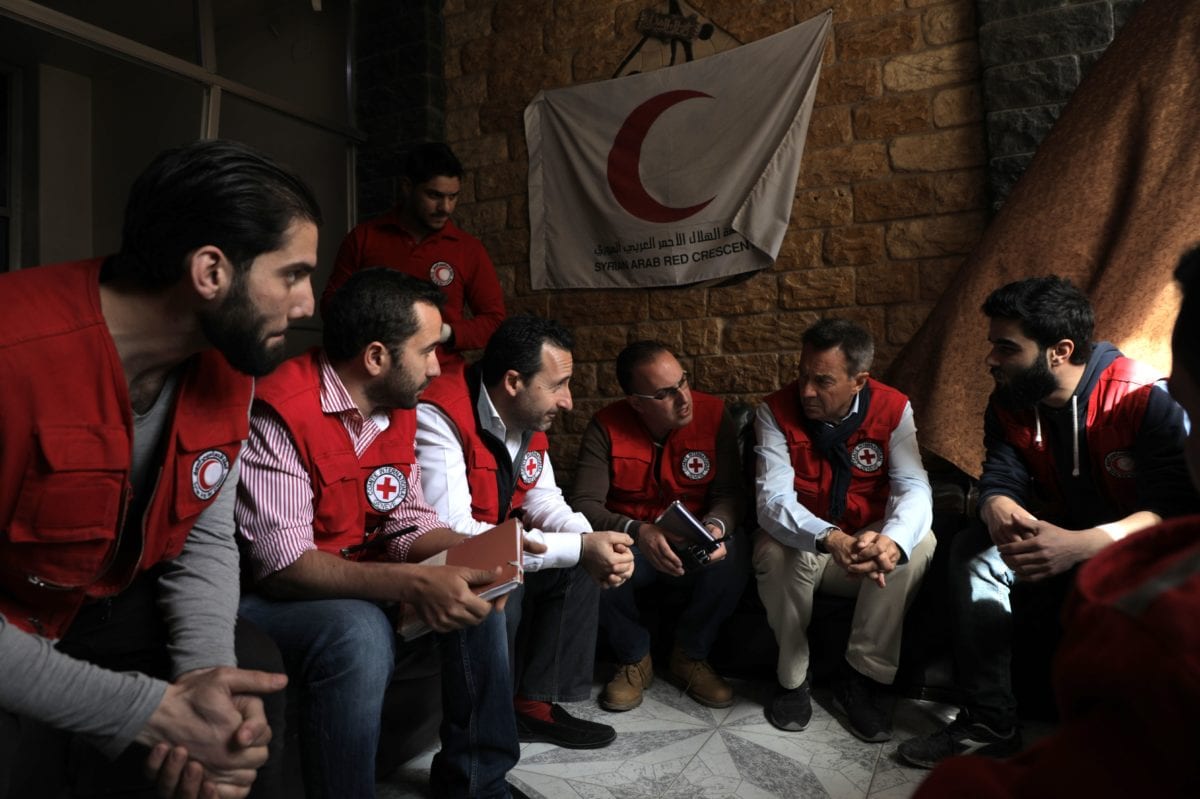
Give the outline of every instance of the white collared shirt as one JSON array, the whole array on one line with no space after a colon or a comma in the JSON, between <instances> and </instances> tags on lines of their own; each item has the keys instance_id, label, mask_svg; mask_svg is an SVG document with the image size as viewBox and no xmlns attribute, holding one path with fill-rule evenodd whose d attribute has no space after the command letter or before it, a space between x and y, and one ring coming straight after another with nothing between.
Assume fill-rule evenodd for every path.
<instances>
[{"instance_id":1,"label":"white collared shirt","mask_svg":"<svg viewBox=\"0 0 1200 799\"><path fill-rule=\"evenodd\" d=\"M495 525L474 519L462 443L456 425L436 406L421 401L417 408L417 456L421 466L421 480L425 498L450 528L460 533L475 535ZM522 505L525 512L523 522L529 538L544 543L548 550L542 555L524 554L524 568L529 571L573 566L578 563L581 551L581 534L591 532L592 528L583 515L572 510L556 485L553 468L547 454L538 482L526 492ZM531 434L525 431L508 430L485 389L481 387L476 403L478 416L484 429L503 442L514 463Z\"/></svg>"}]
</instances>

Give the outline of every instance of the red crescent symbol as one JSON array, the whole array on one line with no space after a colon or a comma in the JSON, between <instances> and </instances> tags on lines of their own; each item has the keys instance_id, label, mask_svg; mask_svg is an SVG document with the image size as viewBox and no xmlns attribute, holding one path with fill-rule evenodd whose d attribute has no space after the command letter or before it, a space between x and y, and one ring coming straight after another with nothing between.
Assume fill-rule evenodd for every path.
<instances>
[{"instance_id":1,"label":"red crescent symbol","mask_svg":"<svg viewBox=\"0 0 1200 799\"><path fill-rule=\"evenodd\" d=\"M610 188L618 203L630 214L646 221L660 223L675 222L693 215L708 205L714 197L689 207L677 208L661 204L648 193L641 181L639 171L641 150L645 138L658 117L669 108L686 100L699 97L712 98L707 93L691 90L673 90L652 97L634 109L625 120L614 139L607 161L607 177Z\"/></svg>"},{"instance_id":2,"label":"red crescent symbol","mask_svg":"<svg viewBox=\"0 0 1200 799\"><path fill-rule=\"evenodd\" d=\"M209 482L207 472L212 465L217 465L219 461L211 458L204 462L199 471L197 477L197 481L201 488L206 491L212 488L215 483Z\"/></svg>"}]
</instances>

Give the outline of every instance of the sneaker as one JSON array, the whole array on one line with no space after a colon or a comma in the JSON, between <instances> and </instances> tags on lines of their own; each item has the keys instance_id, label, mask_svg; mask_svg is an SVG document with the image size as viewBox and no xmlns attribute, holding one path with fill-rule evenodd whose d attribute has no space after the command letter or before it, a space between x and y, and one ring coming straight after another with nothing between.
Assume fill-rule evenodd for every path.
<instances>
[{"instance_id":1,"label":"sneaker","mask_svg":"<svg viewBox=\"0 0 1200 799\"><path fill-rule=\"evenodd\" d=\"M803 731L808 725L812 716L811 694L808 680L796 689L783 689L770 703L765 709L765 717L776 728L787 731Z\"/></svg>"},{"instance_id":2,"label":"sneaker","mask_svg":"<svg viewBox=\"0 0 1200 799\"><path fill-rule=\"evenodd\" d=\"M550 743L566 749L587 749L607 746L617 737L613 727L573 716L557 704L549 704L552 721L545 721L529 714L516 712L518 739L522 742L539 742Z\"/></svg>"},{"instance_id":3,"label":"sneaker","mask_svg":"<svg viewBox=\"0 0 1200 799\"><path fill-rule=\"evenodd\" d=\"M923 768L932 768L940 761L955 755L974 754L999 758L1013 755L1022 747L1019 729L1015 725L1006 733L1001 733L982 723L971 722L964 711L952 722L941 729L923 737L909 739L898 746L897 752L902 759L911 765Z\"/></svg>"},{"instance_id":4,"label":"sneaker","mask_svg":"<svg viewBox=\"0 0 1200 799\"><path fill-rule=\"evenodd\" d=\"M607 684L601 694L598 701L603 709L614 712L622 712L636 708L642 703L644 689L650 687L654 677L650 653L647 653L642 659L635 663L620 665L615 675Z\"/></svg>"},{"instance_id":5,"label":"sneaker","mask_svg":"<svg viewBox=\"0 0 1200 799\"><path fill-rule=\"evenodd\" d=\"M687 657L679 647L675 647L670 658L669 671L672 682L678 685L694 700L704 705L715 708L725 708L733 704L733 691L729 683L714 671L709 663L703 659L697 660Z\"/></svg>"},{"instance_id":6,"label":"sneaker","mask_svg":"<svg viewBox=\"0 0 1200 799\"><path fill-rule=\"evenodd\" d=\"M858 738L866 742L876 743L890 740L891 734L890 719L877 707L874 686L868 678L856 672L834 684L832 692L835 705L846 717L848 729Z\"/></svg>"}]
</instances>

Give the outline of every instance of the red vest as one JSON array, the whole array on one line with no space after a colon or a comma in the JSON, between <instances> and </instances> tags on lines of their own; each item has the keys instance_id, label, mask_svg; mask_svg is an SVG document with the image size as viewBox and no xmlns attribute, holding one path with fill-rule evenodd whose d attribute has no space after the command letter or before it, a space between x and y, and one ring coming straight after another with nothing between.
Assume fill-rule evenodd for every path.
<instances>
[{"instance_id":1,"label":"red vest","mask_svg":"<svg viewBox=\"0 0 1200 799\"><path fill-rule=\"evenodd\" d=\"M133 421L125 374L100 309L98 286L100 259L24 270L0 277L6 316L0 336L0 381L3 385L0 418L0 612L17 627L56 639L65 632L85 599L118 594L138 573L179 554L195 521L217 494L248 433L247 412L253 380L234 371L217 351L209 350L190 358L180 378L170 421L162 435L162 468L141 524L141 539L118 546L131 496L130 475Z\"/></svg>"},{"instance_id":2,"label":"red vest","mask_svg":"<svg viewBox=\"0 0 1200 799\"><path fill-rule=\"evenodd\" d=\"M640 419L627 401L613 403L596 413L595 420L608 434L610 441L610 484L605 504L610 510L640 521L653 521L672 501L679 500L695 515L702 517L708 507L709 490L715 477L717 464L716 449L717 436L724 410L724 403L721 399L692 390L694 419L686 427L671 431L664 442L657 474L653 469L656 446Z\"/></svg>"},{"instance_id":3,"label":"red vest","mask_svg":"<svg viewBox=\"0 0 1200 799\"><path fill-rule=\"evenodd\" d=\"M319 350L315 349L283 363L273 374L257 383L256 398L268 405L279 415L296 445L300 458L310 475L314 498L313 540L321 551L339 555L342 548L362 543L366 534L382 527L391 512L407 498L411 489L416 423L415 411L398 409L391 412L389 425L358 458L351 439L338 415L324 413L321 408ZM386 549L371 553L370 560L386 557Z\"/></svg>"},{"instance_id":4,"label":"red vest","mask_svg":"<svg viewBox=\"0 0 1200 799\"><path fill-rule=\"evenodd\" d=\"M486 523L497 524L505 520L513 509L521 507L525 494L538 482L548 455L548 440L544 432L534 432L521 463L511 465L515 473L510 501L503 503L500 498L508 493L500 483L509 470L501 469L496 456L485 441L483 432L476 417L476 402L479 392L485 390L478 382L478 370L472 369L467 372L455 371L443 374L422 393L421 400L437 407L454 423L462 443L472 507L472 518Z\"/></svg>"},{"instance_id":5,"label":"red vest","mask_svg":"<svg viewBox=\"0 0 1200 799\"><path fill-rule=\"evenodd\" d=\"M1085 425L1088 451L1094 483L1127 515L1138 510L1136 467L1133 458L1133 449L1153 386L1160 377L1147 366L1122 356L1117 358L1101 372L1089 398ZM1043 441L1035 443L1036 426L1033 409L1015 412L993 403L997 417L1004 429L1006 439L1022 457L1030 474L1051 501L1062 496L1054 454Z\"/></svg>"},{"instance_id":6,"label":"red vest","mask_svg":"<svg viewBox=\"0 0 1200 799\"><path fill-rule=\"evenodd\" d=\"M891 490L887 463L891 435L899 423L908 400L903 393L869 378L870 404L866 417L846 443L852 462L850 486L847 492L845 514L839 519L828 519L833 472L830 462L816 450L807 432L797 384L793 382L765 399L786 439L795 476L794 483L798 501L816 516L825 519L852 534L873 521L882 519Z\"/></svg>"}]
</instances>

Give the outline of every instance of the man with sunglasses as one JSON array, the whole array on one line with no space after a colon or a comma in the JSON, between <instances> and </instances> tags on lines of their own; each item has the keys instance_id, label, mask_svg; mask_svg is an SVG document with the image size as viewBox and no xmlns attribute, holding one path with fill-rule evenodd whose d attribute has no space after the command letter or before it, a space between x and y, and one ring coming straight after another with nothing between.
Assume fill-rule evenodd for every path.
<instances>
[{"instance_id":1,"label":"man with sunglasses","mask_svg":"<svg viewBox=\"0 0 1200 799\"><path fill-rule=\"evenodd\" d=\"M522 519L528 536L546 545L545 553L525 556L526 582L512 594L505 610L509 630L518 730L521 740L549 742L565 748L594 748L608 745L616 737L613 727L575 717L557 703L588 700L593 670L599 589L623 584L633 570L632 539L621 532L593 530L583 515L573 511L556 485L546 432L560 412L572 409L573 339L569 331L556 322L528 315L507 318L489 340L480 362L464 372L449 372L429 387L418 408L417 451L425 497L455 529L469 534L480 533L514 516Z\"/></svg>"},{"instance_id":2,"label":"man with sunglasses","mask_svg":"<svg viewBox=\"0 0 1200 799\"><path fill-rule=\"evenodd\" d=\"M235 515L255 589L243 598L240 611L275 638L300 699L300 740L308 793L322 797L374 797L375 766L384 698L398 653L394 630L399 606L406 606L438 633L442 664L442 747L431 766L431 789L439 797L509 797L505 776L519 758L509 685L506 631L503 616L471 590L492 580L492 572L416 563L462 541L424 500L414 448L417 397L440 371L436 353L445 298L433 284L382 267L355 273L332 295L325 309L324 347L293 358L257 387Z\"/></svg>"},{"instance_id":3,"label":"man with sunglasses","mask_svg":"<svg viewBox=\"0 0 1200 799\"><path fill-rule=\"evenodd\" d=\"M636 540L634 579L601 596L600 622L619 667L599 698L600 706L612 712L626 711L639 706L653 678L650 632L640 623L634 590L658 580L686 583L692 589L690 601L681 615L669 663L669 674L696 702L719 709L733 703L733 689L706 661L722 622L731 614L748 578L748 548L730 544L741 513L740 467L735 428L722 399L690 389L687 373L667 346L655 341L638 341L624 348L616 360L616 376L626 398L599 410L586 429L579 452L573 504L594 527L624 530ZM702 521L712 536L723 541L706 566L687 572L678 551L688 542L654 523L676 499Z\"/></svg>"},{"instance_id":4,"label":"man with sunglasses","mask_svg":"<svg viewBox=\"0 0 1200 799\"><path fill-rule=\"evenodd\" d=\"M780 648L776 674L782 689L766 709L767 720L780 729L803 731L812 717L807 630L816 590L856 599L850 638L832 688L835 702L845 714L850 731L865 742L887 741L891 735L891 722L875 702L878 685L893 683L898 665L904 616L934 552L931 491L919 452L911 405L903 394L869 377L875 346L867 329L849 320L826 318L804 331L797 379L765 399L756 415L756 495L759 526L753 557L759 591Z\"/></svg>"}]
</instances>

